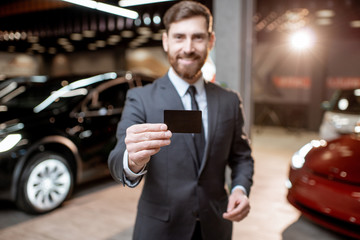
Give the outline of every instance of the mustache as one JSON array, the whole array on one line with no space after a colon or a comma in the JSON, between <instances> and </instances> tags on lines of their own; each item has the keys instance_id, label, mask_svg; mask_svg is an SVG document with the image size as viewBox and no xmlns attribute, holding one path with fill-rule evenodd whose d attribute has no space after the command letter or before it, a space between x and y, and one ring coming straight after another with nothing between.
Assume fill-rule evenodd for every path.
<instances>
[{"instance_id":1,"label":"mustache","mask_svg":"<svg viewBox=\"0 0 360 240\"><path fill-rule=\"evenodd\" d=\"M194 52L189 52L191 53L183 53L179 55L178 54L178 58L189 58L196 59L200 58L200 56Z\"/></svg>"}]
</instances>

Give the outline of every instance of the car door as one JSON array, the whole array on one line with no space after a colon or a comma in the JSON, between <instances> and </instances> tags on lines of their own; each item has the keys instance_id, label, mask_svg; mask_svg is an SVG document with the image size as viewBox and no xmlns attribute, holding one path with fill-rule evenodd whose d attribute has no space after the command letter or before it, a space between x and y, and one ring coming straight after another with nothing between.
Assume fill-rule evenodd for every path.
<instances>
[{"instance_id":1,"label":"car door","mask_svg":"<svg viewBox=\"0 0 360 240\"><path fill-rule=\"evenodd\" d=\"M126 93L129 88L129 82L122 78L117 78L103 83L90 91L88 95L76 111L72 116L76 116L78 124L76 134L79 140L79 152L83 162L82 168L83 172L82 175L83 181L99 177L108 174L107 159L108 155L116 142L116 133L117 125L120 119L126 96Z\"/></svg>"}]
</instances>

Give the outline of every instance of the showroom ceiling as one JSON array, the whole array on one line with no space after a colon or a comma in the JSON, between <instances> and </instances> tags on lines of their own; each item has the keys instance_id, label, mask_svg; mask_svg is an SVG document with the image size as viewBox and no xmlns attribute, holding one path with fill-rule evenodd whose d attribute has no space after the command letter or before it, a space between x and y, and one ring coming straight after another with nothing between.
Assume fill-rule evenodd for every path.
<instances>
[{"instance_id":1,"label":"showroom ceiling","mask_svg":"<svg viewBox=\"0 0 360 240\"><path fill-rule=\"evenodd\" d=\"M135 48L145 46L160 46L163 27L161 19L165 11L173 2L165 2L131 7L127 8L139 12L139 18L135 20L114 15L76 5L58 0L0 0L0 51L13 52L21 52L33 54L54 54L62 52L95 51L99 49L110 49L120 45L126 47ZM266 41L283 35L305 27L311 27L324 34L324 36L335 38L360 38L360 0L257 0L255 5L254 26L256 37L259 41ZM100 2L118 6L118 0L108 0ZM202 0L201 2L212 8L212 0Z\"/></svg>"},{"instance_id":2,"label":"showroom ceiling","mask_svg":"<svg viewBox=\"0 0 360 240\"><path fill-rule=\"evenodd\" d=\"M173 4L171 1L130 7L126 9L135 10L139 15L139 19L134 19L128 18L81 6L59 0L0 0L0 51L33 53L50 54L55 54L61 52L88 51L94 51L99 49L112 48L119 45L134 48L142 46L157 46L161 44L161 36L163 29L161 18L167 8ZM117 0L108 0L106 1L96 1L119 7ZM205 1L199 1L204 3L208 5Z\"/></svg>"},{"instance_id":3,"label":"showroom ceiling","mask_svg":"<svg viewBox=\"0 0 360 240\"><path fill-rule=\"evenodd\" d=\"M316 32L319 38L343 39L350 38L360 39L360 0L258 0L257 8L254 17L255 27L255 31L259 40L268 40L273 39L278 40L283 37L283 33L288 34L300 29L306 28L311 29Z\"/></svg>"}]
</instances>

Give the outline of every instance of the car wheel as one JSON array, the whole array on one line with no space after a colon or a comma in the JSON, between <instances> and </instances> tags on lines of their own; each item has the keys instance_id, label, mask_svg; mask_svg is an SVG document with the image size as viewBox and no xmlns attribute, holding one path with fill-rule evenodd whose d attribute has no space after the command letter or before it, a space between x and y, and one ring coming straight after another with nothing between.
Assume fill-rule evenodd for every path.
<instances>
[{"instance_id":1,"label":"car wheel","mask_svg":"<svg viewBox=\"0 0 360 240\"><path fill-rule=\"evenodd\" d=\"M60 206L71 194L74 184L73 174L66 160L61 156L57 154L48 152L43 152L32 157L22 174L19 185L17 203L18 207L30 213L43 213L51 211Z\"/></svg>"}]
</instances>

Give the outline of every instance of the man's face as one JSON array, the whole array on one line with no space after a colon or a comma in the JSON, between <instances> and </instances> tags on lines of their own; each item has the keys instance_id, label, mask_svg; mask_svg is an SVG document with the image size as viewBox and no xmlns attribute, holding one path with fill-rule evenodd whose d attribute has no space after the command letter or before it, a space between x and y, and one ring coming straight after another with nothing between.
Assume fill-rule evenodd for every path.
<instances>
[{"instance_id":1,"label":"man's face","mask_svg":"<svg viewBox=\"0 0 360 240\"><path fill-rule=\"evenodd\" d=\"M164 49L167 53L170 64L178 75L192 85L201 75L201 69L205 62L209 52L213 46L215 39L214 34L209 35L205 18L201 16L198 16L172 23L167 34L164 32L163 39L163 45Z\"/></svg>"}]
</instances>

